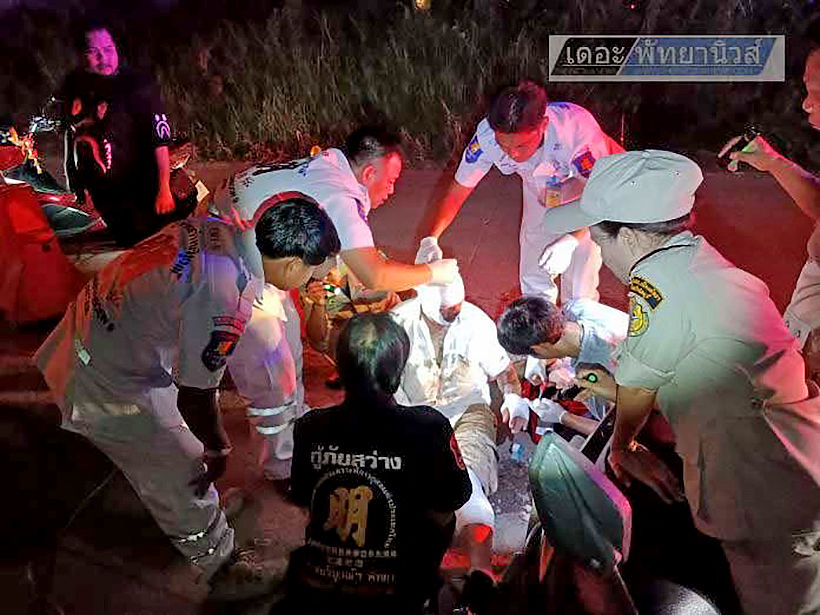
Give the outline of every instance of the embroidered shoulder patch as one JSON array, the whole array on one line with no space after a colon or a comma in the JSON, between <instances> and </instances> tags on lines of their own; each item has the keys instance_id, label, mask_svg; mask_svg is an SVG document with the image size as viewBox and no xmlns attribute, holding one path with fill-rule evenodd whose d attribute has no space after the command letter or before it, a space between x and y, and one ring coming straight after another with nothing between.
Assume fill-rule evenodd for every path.
<instances>
[{"instance_id":1,"label":"embroidered shoulder patch","mask_svg":"<svg viewBox=\"0 0 820 615\"><path fill-rule=\"evenodd\" d=\"M641 335L649 328L649 321L648 314L641 305L634 297L630 297L630 307L629 320L628 337L636 337Z\"/></svg>"},{"instance_id":2,"label":"embroidered shoulder patch","mask_svg":"<svg viewBox=\"0 0 820 615\"><path fill-rule=\"evenodd\" d=\"M585 151L573 159L572 163L582 177L587 178L589 177L595 164L596 160L595 158L589 150L585 150Z\"/></svg>"},{"instance_id":3,"label":"embroidered shoulder patch","mask_svg":"<svg viewBox=\"0 0 820 615\"><path fill-rule=\"evenodd\" d=\"M204 365L210 372L215 372L224 367L228 356L232 354L240 338L239 334L218 330L212 332L210 340L203 352L201 358Z\"/></svg>"},{"instance_id":4,"label":"embroidered shoulder patch","mask_svg":"<svg viewBox=\"0 0 820 615\"><path fill-rule=\"evenodd\" d=\"M479 140L476 134L468 145L465 151L465 160L469 163L475 163L480 157L483 152Z\"/></svg>"},{"instance_id":5,"label":"embroidered shoulder patch","mask_svg":"<svg viewBox=\"0 0 820 615\"><path fill-rule=\"evenodd\" d=\"M645 300L651 309L655 310L664 298L661 292L653 285L645 279L636 276L631 278L629 288L629 292L638 296Z\"/></svg>"}]
</instances>

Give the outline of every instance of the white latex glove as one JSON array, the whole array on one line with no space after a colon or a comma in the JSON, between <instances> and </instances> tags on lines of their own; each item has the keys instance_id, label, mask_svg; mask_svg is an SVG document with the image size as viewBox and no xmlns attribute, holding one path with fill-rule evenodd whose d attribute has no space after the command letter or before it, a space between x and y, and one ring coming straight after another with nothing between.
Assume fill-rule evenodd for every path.
<instances>
[{"instance_id":1,"label":"white latex glove","mask_svg":"<svg viewBox=\"0 0 820 615\"><path fill-rule=\"evenodd\" d=\"M548 381L554 384L559 389L565 389L575 385L575 374L574 370L561 366L550 371L548 377Z\"/></svg>"},{"instance_id":2,"label":"white latex glove","mask_svg":"<svg viewBox=\"0 0 820 615\"><path fill-rule=\"evenodd\" d=\"M553 243L547 246L538 261L539 266L545 269L549 275L558 275L564 272L569 266L574 251L578 245L578 240L570 234L566 234Z\"/></svg>"},{"instance_id":3,"label":"white latex glove","mask_svg":"<svg viewBox=\"0 0 820 615\"><path fill-rule=\"evenodd\" d=\"M511 431L514 433L521 431L526 427L529 421L530 408L529 401L514 393L508 393L504 395L504 401L501 407L501 412L502 418L509 426Z\"/></svg>"},{"instance_id":4,"label":"white latex glove","mask_svg":"<svg viewBox=\"0 0 820 615\"><path fill-rule=\"evenodd\" d=\"M440 247L439 247L437 238L433 236L426 236L420 242L419 247L415 259L415 264L428 264L429 262L443 258L443 253Z\"/></svg>"},{"instance_id":5,"label":"white latex glove","mask_svg":"<svg viewBox=\"0 0 820 615\"><path fill-rule=\"evenodd\" d=\"M529 401L529 406L539 417L539 422L551 424L561 423L561 419L567 412L559 403L546 399L536 399Z\"/></svg>"},{"instance_id":6,"label":"white latex glove","mask_svg":"<svg viewBox=\"0 0 820 615\"><path fill-rule=\"evenodd\" d=\"M459 273L458 264L456 259L441 259L427 263L427 267L431 269L431 277L430 284L437 284L441 285L448 284L454 280Z\"/></svg>"},{"instance_id":7,"label":"white latex glove","mask_svg":"<svg viewBox=\"0 0 820 615\"><path fill-rule=\"evenodd\" d=\"M545 382L547 377L546 374L545 362L542 360L532 356L527 356L525 364L524 374L524 378L532 384L536 386L539 386Z\"/></svg>"}]
</instances>

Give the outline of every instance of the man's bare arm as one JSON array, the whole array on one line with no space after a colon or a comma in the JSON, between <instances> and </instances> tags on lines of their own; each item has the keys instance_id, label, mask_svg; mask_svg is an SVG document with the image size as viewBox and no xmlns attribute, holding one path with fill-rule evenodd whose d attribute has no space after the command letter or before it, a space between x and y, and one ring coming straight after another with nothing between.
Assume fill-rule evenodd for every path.
<instances>
[{"instance_id":1,"label":"man's bare arm","mask_svg":"<svg viewBox=\"0 0 820 615\"><path fill-rule=\"evenodd\" d=\"M367 288L375 290L383 290L402 291L430 282L432 278L431 268L427 265L410 265L384 258L375 247L370 247L341 251L342 259L355 275Z\"/></svg>"},{"instance_id":2,"label":"man's bare arm","mask_svg":"<svg viewBox=\"0 0 820 615\"><path fill-rule=\"evenodd\" d=\"M796 203L800 209L814 221L820 220L820 180L811 173L807 171L775 150L763 137L757 136L748 147L752 151L741 151L730 154L731 159L746 163L761 171L769 172ZM721 151L721 155L726 151L736 142L736 138L729 141Z\"/></svg>"},{"instance_id":3,"label":"man's bare arm","mask_svg":"<svg viewBox=\"0 0 820 615\"><path fill-rule=\"evenodd\" d=\"M570 412L568 412L561 417L561 424L584 435L589 435L593 433L598 426L598 421L584 417L575 415Z\"/></svg>"},{"instance_id":4,"label":"man's bare arm","mask_svg":"<svg viewBox=\"0 0 820 615\"><path fill-rule=\"evenodd\" d=\"M656 391L647 389L618 386L616 397L616 421L611 450L620 452L627 451L645 423L654 406Z\"/></svg>"},{"instance_id":5,"label":"man's bare arm","mask_svg":"<svg viewBox=\"0 0 820 615\"><path fill-rule=\"evenodd\" d=\"M521 384L516 372L514 364L511 361L507 368L494 379L502 394L513 393L517 395L521 395Z\"/></svg>"},{"instance_id":6,"label":"man's bare arm","mask_svg":"<svg viewBox=\"0 0 820 615\"><path fill-rule=\"evenodd\" d=\"M820 220L820 180L815 176L796 163L789 160L784 156L773 162L770 172L772 175L805 214L815 221Z\"/></svg>"},{"instance_id":7,"label":"man's bare arm","mask_svg":"<svg viewBox=\"0 0 820 615\"><path fill-rule=\"evenodd\" d=\"M439 238L450 225L453 221L464 203L469 196L473 192L474 188L464 186L453 180L450 184L445 194L438 203L434 221L430 231L429 235Z\"/></svg>"}]
</instances>

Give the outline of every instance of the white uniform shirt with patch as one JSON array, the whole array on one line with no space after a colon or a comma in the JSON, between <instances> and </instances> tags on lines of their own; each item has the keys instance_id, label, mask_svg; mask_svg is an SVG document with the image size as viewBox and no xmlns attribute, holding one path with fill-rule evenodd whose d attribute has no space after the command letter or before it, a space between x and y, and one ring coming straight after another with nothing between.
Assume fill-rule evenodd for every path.
<instances>
[{"instance_id":1,"label":"white uniform shirt with patch","mask_svg":"<svg viewBox=\"0 0 820 615\"><path fill-rule=\"evenodd\" d=\"M422 316L421 303L416 297L394 307L391 313L394 318L405 330L410 338L411 350L395 400L402 405L431 405L444 414L454 425L466 409L472 404L479 403L490 404L489 379L493 379L506 370L510 363L510 358L498 342L495 324L480 308L465 301L457 318L447 329L443 343L442 364L438 364L435 347L427 324Z\"/></svg>"},{"instance_id":2,"label":"white uniform shirt with patch","mask_svg":"<svg viewBox=\"0 0 820 615\"><path fill-rule=\"evenodd\" d=\"M251 314L251 305L260 282L251 277L239 253L233 228L215 219L189 219L169 226L126 252L107 266L92 279L68 308L62 320L37 352L36 361L63 412L64 420L71 420L75 403L93 399L100 406L144 402L151 389L168 387L172 384L204 389L217 387L223 374L226 359L233 351Z\"/></svg>"},{"instance_id":3,"label":"white uniform shirt with patch","mask_svg":"<svg viewBox=\"0 0 820 615\"><path fill-rule=\"evenodd\" d=\"M657 390L657 403L676 435L676 449L683 460L686 495L699 530L723 540L759 539L820 527L818 489L793 458L789 449L800 444L780 442L767 421L763 410L768 404L788 403L806 399L808 391L796 340L790 335L763 282L727 261L701 237L684 231L634 265L629 289L630 321L628 337L622 342L615 378L620 386ZM805 495L813 504L797 504Z\"/></svg>"},{"instance_id":4,"label":"white uniform shirt with patch","mask_svg":"<svg viewBox=\"0 0 820 615\"><path fill-rule=\"evenodd\" d=\"M466 187L474 188L494 164L505 175L516 173L522 178L524 201L522 228L535 230L541 226L545 209L578 198L596 160L609 154L608 138L589 111L573 103L554 102L547 105L545 116L549 121L541 147L525 162L516 162L506 155L496 141L495 135L486 118L480 122L472 139L463 152L462 159L455 175L455 181Z\"/></svg>"},{"instance_id":5,"label":"white uniform shirt with patch","mask_svg":"<svg viewBox=\"0 0 820 615\"><path fill-rule=\"evenodd\" d=\"M229 182L227 190L218 192L214 200L216 211L222 216L233 218L232 213L238 213L243 220L255 220L258 216L257 212L268 203L278 201L284 193L298 193L290 196L305 195L315 200L331 219L339 237L342 251L374 246L373 236L367 219L370 211L370 202L367 190L357 180L344 153L337 149L327 149L314 156L279 164L265 164L253 166L234 175ZM255 232L251 229L244 234L250 246L255 247ZM253 267L259 267L256 274L261 276L261 263L255 263Z\"/></svg>"}]
</instances>

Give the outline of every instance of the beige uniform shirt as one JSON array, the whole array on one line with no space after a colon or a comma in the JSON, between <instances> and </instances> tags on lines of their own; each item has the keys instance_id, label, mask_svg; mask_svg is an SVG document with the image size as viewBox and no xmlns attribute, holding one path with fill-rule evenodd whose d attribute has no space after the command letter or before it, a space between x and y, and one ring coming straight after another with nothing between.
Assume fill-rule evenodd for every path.
<instances>
[{"instance_id":1,"label":"beige uniform shirt","mask_svg":"<svg viewBox=\"0 0 820 615\"><path fill-rule=\"evenodd\" d=\"M794 402L807 398L803 364L796 341L785 326L762 281L732 265L702 238L684 231L634 265L629 289L630 307L630 331L620 350L616 379L619 385L657 390L658 404L675 432L677 450L684 462L685 491L698 528L723 540L760 539L801 530L820 529L820 490L770 427L762 409L776 403Z\"/></svg>"}]
</instances>

